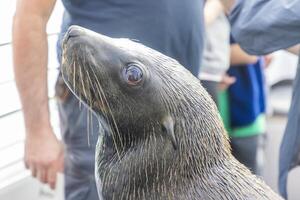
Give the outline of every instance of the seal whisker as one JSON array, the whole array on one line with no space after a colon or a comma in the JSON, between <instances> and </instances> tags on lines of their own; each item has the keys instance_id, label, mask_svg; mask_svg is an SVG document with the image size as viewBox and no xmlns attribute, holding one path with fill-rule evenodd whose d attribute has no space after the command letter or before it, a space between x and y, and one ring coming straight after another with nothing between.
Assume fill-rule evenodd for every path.
<instances>
[{"instance_id":1,"label":"seal whisker","mask_svg":"<svg viewBox=\"0 0 300 200\"><path fill-rule=\"evenodd\" d=\"M98 89L98 85L96 83L96 88L95 90L94 84L93 84L89 73L87 69L87 75L88 79L91 84L92 88L94 94L98 94L98 96L102 105L105 105L103 99L102 95L99 88ZM106 120L107 121L109 121L109 119L106 112L102 112L102 114ZM90 65L89 67L91 67Z\"/></svg>"},{"instance_id":2,"label":"seal whisker","mask_svg":"<svg viewBox=\"0 0 300 200\"><path fill-rule=\"evenodd\" d=\"M79 76L81 83L83 92L85 96L85 99L88 99L88 96L86 92L85 85L83 81L82 69L80 66L79 71L80 76Z\"/></svg>"},{"instance_id":3,"label":"seal whisker","mask_svg":"<svg viewBox=\"0 0 300 200\"><path fill-rule=\"evenodd\" d=\"M92 115L92 111L91 111L93 104L92 106L93 102L94 101L96 100L91 98L93 97L90 96L89 103L89 112L88 114L90 115L89 118L91 122L91 132L93 136L93 124ZM89 72L90 71L86 70L86 74L88 82L90 87L87 88L89 88L93 91L89 91L95 94L96 92L96 91L93 84L89 74ZM90 67L89 64L88 67Z\"/></svg>"},{"instance_id":4,"label":"seal whisker","mask_svg":"<svg viewBox=\"0 0 300 200\"><path fill-rule=\"evenodd\" d=\"M75 93L76 91L75 92L76 86L76 81L75 79L76 75L75 77L76 73L76 68L75 61L74 59L73 66L73 86Z\"/></svg>"},{"instance_id":5,"label":"seal whisker","mask_svg":"<svg viewBox=\"0 0 300 200\"><path fill-rule=\"evenodd\" d=\"M92 103L91 90L91 85L93 88L93 85L89 78L88 70L83 70L85 73L85 77L88 77L88 81L83 82L83 74L80 67L80 73L81 81L84 93L85 93L85 98L87 102L87 104L89 108L87 110L87 130L88 146L90 146L90 135L91 131L90 128L93 127L92 115L91 110ZM86 62L85 61L86 57L84 55L83 60L83 62L81 62L81 66L85 66ZM86 92L85 86L86 87L88 88Z\"/></svg>"},{"instance_id":6,"label":"seal whisker","mask_svg":"<svg viewBox=\"0 0 300 200\"><path fill-rule=\"evenodd\" d=\"M100 90L96 82L96 90L92 81L89 73L87 69L87 74L88 80L90 83L92 87L91 89L92 89L94 94L98 94L98 96L102 105L105 105L103 98L103 95ZM102 112L102 113L108 122L108 117L106 112ZM89 65L88 65L89 68L93 67ZM96 96L95 98L97 98ZM94 101L96 101L95 99Z\"/></svg>"},{"instance_id":7,"label":"seal whisker","mask_svg":"<svg viewBox=\"0 0 300 200\"><path fill-rule=\"evenodd\" d=\"M86 99L88 102L89 107L91 107L92 99L91 92L90 88L91 88L90 86L92 83L88 81L84 83L88 84L87 85L87 87L88 91L87 89L88 94L87 92L88 95ZM87 64L86 59L86 55L85 57L84 55L83 60L82 66L86 66ZM88 70L86 69L84 70L85 74L89 73L88 72ZM86 78L86 74L85 76Z\"/></svg>"},{"instance_id":8,"label":"seal whisker","mask_svg":"<svg viewBox=\"0 0 300 200\"><path fill-rule=\"evenodd\" d=\"M102 94L108 110L110 114L112 119L117 132L117 134L120 140L121 145L122 149L124 147L122 142L120 134L113 115L111 111L111 109L107 100L104 92L96 75L93 69L93 68L90 69L92 70L95 80L96 80L96 84L100 90L100 94ZM115 147L118 155L118 157L120 157L120 153L118 149L118 146L114 137L114 134L112 134L112 139L113 137Z\"/></svg>"},{"instance_id":9,"label":"seal whisker","mask_svg":"<svg viewBox=\"0 0 300 200\"><path fill-rule=\"evenodd\" d=\"M90 133L90 111L91 113L90 108L88 108L87 119L87 133L88 145L90 148L90 135L89 137Z\"/></svg>"}]
</instances>

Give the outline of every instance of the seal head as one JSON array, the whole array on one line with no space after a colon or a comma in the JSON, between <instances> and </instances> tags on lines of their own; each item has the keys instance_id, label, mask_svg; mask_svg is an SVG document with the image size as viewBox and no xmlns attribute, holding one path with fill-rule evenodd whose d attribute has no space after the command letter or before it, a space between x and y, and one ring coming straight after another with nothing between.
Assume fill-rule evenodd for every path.
<instances>
[{"instance_id":1,"label":"seal head","mask_svg":"<svg viewBox=\"0 0 300 200\"><path fill-rule=\"evenodd\" d=\"M151 60L151 50L139 44L127 39L114 39L101 35L95 33L88 30L73 26L65 36L63 44L64 54L63 58L62 73L67 84L76 96L89 106L95 112L99 115L105 115L109 122L116 123L111 125L115 129L128 129L134 137L130 138L130 142L135 139L147 137L144 131L140 132L144 127L144 122L153 123L159 123L166 137L171 143L174 149L178 146L174 131L174 121L171 117L169 111L165 106L166 102L162 95L165 91L163 85L167 84L167 78L161 68L161 60ZM149 57L140 53L146 50L148 51ZM122 143L125 138L119 139L118 142ZM122 137L127 133L123 133L117 137ZM174 63L175 68L178 63ZM138 131L137 134L132 132Z\"/></svg>"}]
</instances>

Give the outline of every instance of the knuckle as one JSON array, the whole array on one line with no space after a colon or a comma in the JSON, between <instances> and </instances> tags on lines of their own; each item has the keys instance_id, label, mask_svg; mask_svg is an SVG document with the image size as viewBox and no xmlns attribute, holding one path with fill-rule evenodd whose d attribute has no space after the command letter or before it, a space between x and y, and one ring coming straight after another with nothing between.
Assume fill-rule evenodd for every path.
<instances>
[{"instance_id":1,"label":"knuckle","mask_svg":"<svg viewBox=\"0 0 300 200\"><path fill-rule=\"evenodd\" d=\"M44 168L46 168L50 166L51 165L51 161L47 160L40 160L39 163L40 166Z\"/></svg>"},{"instance_id":2,"label":"knuckle","mask_svg":"<svg viewBox=\"0 0 300 200\"><path fill-rule=\"evenodd\" d=\"M48 180L48 184L50 185L54 185L56 181L52 180Z\"/></svg>"},{"instance_id":3,"label":"knuckle","mask_svg":"<svg viewBox=\"0 0 300 200\"><path fill-rule=\"evenodd\" d=\"M24 159L24 164L26 169L29 169L29 163L25 160Z\"/></svg>"},{"instance_id":4,"label":"knuckle","mask_svg":"<svg viewBox=\"0 0 300 200\"><path fill-rule=\"evenodd\" d=\"M31 171L32 178L33 177L37 177L37 175L35 171Z\"/></svg>"},{"instance_id":5,"label":"knuckle","mask_svg":"<svg viewBox=\"0 0 300 200\"><path fill-rule=\"evenodd\" d=\"M46 168L48 165L48 163L44 162L39 162L39 166L42 168Z\"/></svg>"},{"instance_id":6,"label":"knuckle","mask_svg":"<svg viewBox=\"0 0 300 200\"><path fill-rule=\"evenodd\" d=\"M42 178L38 179L41 181L39 182L46 183L46 180Z\"/></svg>"}]
</instances>

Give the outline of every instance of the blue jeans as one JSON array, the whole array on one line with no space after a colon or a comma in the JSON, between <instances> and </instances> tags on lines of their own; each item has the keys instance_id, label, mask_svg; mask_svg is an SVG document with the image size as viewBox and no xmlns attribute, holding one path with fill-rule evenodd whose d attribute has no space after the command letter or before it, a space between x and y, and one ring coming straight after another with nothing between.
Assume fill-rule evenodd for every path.
<instances>
[{"instance_id":1,"label":"blue jeans","mask_svg":"<svg viewBox=\"0 0 300 200\"><path fill-rule=\"evenodd\" d=\"M59 76L56 88L58 99L58 105L62 138L65 145L65 166L64 170L65 184L65 200L98 200L98 197L94 174L95 162L95 148L98 137L101 131L99 123L96 117L89 113L87 109L84 105L79 106L79 101L68 89L64 84L61 78Z\"/></svg>"}]
</instances>

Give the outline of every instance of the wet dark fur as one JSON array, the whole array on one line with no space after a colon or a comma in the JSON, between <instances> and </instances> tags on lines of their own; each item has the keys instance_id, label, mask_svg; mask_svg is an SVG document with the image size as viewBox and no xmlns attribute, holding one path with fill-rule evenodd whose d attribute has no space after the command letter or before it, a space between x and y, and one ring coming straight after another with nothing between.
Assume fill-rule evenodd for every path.
<instances>
[{"instance_id":1,"label":"wet dark fur","mask_svg":"<svg viewBox=\"0 0 300 200\"><path fill-rule=\"evenodd\" d=\"M253 175L231 155L227 136L216 107L212 100L196 78L176 61L138 43L125 39L114 39L75 27L72 27L66 35L63 46L63 63L62 70L65 80L73 92L89 106L99 116L103 119L110 129L109 133L100 135L97 147L96 162L96 177L98 181L98 189L104 199L130 199L139 200L146 199L161 200L170 199L183 200L187 199L196 200L203 199L207 200L234 199L240 200L247 199L280 199L265 183ZM123 79L121 71L129 63L136 63L144 70L143 84L138 87L130 87Z\"/></svg>"}]
</instances>

